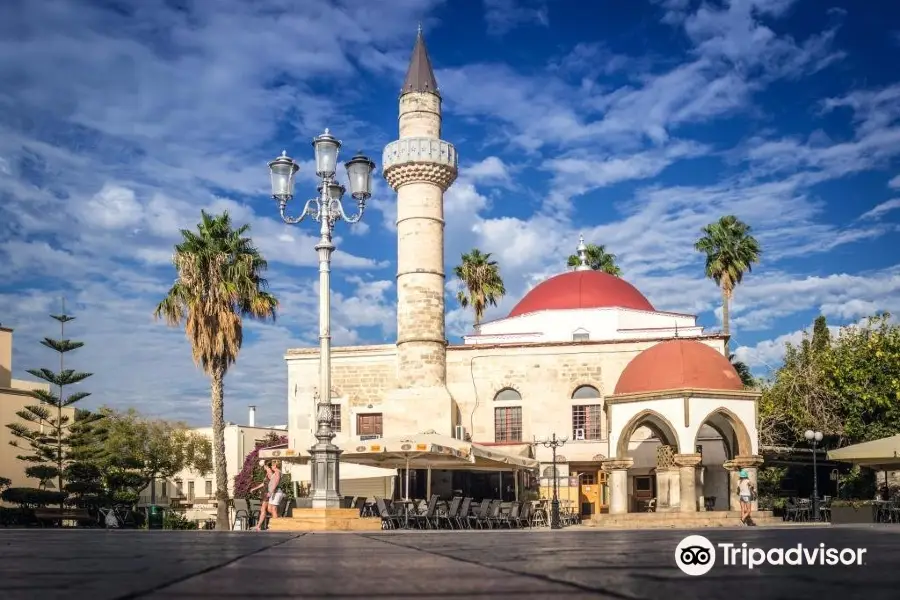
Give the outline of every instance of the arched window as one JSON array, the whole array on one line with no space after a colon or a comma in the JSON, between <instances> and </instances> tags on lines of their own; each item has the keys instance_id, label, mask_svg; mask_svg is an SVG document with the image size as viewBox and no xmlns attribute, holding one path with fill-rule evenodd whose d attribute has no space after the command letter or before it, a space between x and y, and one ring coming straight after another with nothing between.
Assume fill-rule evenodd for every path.
<instances>
[{"instance_id":1,"label":"arched window","mask_svg":"<svg viewBox=\"0 0 900 600\"><path fill-rule=\"evenodd\" d=\"M495 407L494 411L495 421L495 442L519 443L523 438L522 417L522 406L515 404ZM522 402L521 394L512 388L505 388L497 393L494 398L494 402Z\"/></svg>"},{"instance_id":2,"label":"arched window","mask_svg":"<svg viewBox=\"0 0 900 600\"><path fill-rule=\"evenodd\" d=\"M572 409L572 440L597 441L605 439L605 426L603 408L600 392L592 386L586 385L577 388L572 395L573 404Z\"/></svg>"},{"instance_id":3,"label":"arched window","mask_svg":"<svg viewBox=\"0 0 900 600\"><path fill-rule=\"evenodd\" d=\"M521 401L521 396L519 392L511 388L505 388L497 393L494 398L495 401Z\"/></svg>"},{"instance_id":4,"label":"arched window","mask_svg":"<svg viewBox=\"0 0 900 600\"><path fill-rule=\"evenodd\" d=\"M578 342L590 341L590 333L586 329L580 328L573 332L573 341Z\"/></svg>"}]
</instances>

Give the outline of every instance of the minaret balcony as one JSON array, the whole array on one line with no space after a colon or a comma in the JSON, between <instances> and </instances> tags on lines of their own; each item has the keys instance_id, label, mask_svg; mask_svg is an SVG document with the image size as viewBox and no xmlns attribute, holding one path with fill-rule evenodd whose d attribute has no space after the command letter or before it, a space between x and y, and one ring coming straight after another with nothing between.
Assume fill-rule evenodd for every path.
<instances>
[{"instance_id":1,"label":"minaret balcony","mask_svg":"<svg viewBox=\"0 0 900 600\"><path fill-rule=\"evenodd\" d=\"M458 171L458 156L455 147L446 141L415 137L401 139L390 143L385 147L382 163L382 172L391 187L397 189L400 185L417 181L426 181L434 183L446 190L455 179Z\"/></svg>"},{"instance_id":2,"label":"minaret balcony","mask_svg":"<svg viewBox=\"0 0 900 600\"><path fill-rule=\"evenodd\" d=\"M386 170L394 166L409 163L436 163L450 167L454 169L458 168L458 157L455 147L448 142L429 138L406 138L389 143L385 148L382 161L383 169Z\"/></svg>"}]
</instances>

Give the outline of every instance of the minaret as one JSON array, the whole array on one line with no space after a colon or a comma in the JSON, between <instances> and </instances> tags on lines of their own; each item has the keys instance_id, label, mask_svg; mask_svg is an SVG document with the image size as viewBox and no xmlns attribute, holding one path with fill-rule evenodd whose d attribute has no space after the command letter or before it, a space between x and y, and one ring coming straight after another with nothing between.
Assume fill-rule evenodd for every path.
<instances>
[{"instance_id":1,"label":"minaret","mask_svg":"<svg viewBox=\"0 0 900 600\"><path fill-rule=\"evenodd\" d=\"M457 177L458 160L454 146L441 139L441 98L420 27L416 40L408 70L399 99L399 140L386 145L383 157L383 174L388 183L397 193L398 272L397 277L397 367L399 395L411 399L419 397L436 401L441 397L449 402L446 409L441 405L439 412L450 411L449 394L446 390L444 227L443 195ZM428 428L445 430L444 423L436 423Z\"/></svg>"}]
</instances>

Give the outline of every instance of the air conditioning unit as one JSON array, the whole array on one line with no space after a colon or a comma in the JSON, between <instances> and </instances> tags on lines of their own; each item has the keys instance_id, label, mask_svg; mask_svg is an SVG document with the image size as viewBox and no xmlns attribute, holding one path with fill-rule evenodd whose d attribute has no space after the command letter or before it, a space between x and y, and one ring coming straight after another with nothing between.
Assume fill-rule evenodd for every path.
<instances>
[{"instance_id":1,"label":"air conditioning unit","mask_svg":"<svg viewBox=\"0 0 900 600\"><path fill-rule=\"evenodd\" d=\"M460 425L456 425L454 429L454 439L465 440L466 438L466 430L464 426Z\"/></svg>"},{"instance_id":2,"label":"air conditioning unit","mask_svg":"<svg viewBox=\"0 0 900 600\"><path fill-rule=\"evenodd\" d=\"M585 440L585 430L582 428L578 428L580 429L575 429L574 435L574 439L577 440L581 440L581 441Z\"/></svg>"}]
</instances>

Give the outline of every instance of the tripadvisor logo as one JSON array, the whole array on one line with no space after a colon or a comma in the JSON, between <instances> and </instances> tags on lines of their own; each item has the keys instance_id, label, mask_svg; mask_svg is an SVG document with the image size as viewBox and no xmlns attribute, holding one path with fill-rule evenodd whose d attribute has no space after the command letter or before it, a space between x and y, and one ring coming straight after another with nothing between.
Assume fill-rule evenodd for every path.
<instances>
[{"instance_id":1,"label":"tripadvisor logo","mask_svg":"<svg viewBox=\"0 0 900 600\"><path fill-rule=\"evenodd\" d=\"M752 547L747 544L721 543L715 545L703 536L692 535L685 538L676 546L675 555L676 563L683 572L694 577L708 573L715 565L719 556L722 566L741 566L751 569L762 565L779 566L839 566L860 566L864 564L863 558L867 550L860 548L833 548L821 543L817 546L806 547L802 544L786 548L777 548L767 549Z\"/></svg>"}]
</instances>

